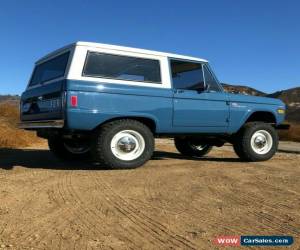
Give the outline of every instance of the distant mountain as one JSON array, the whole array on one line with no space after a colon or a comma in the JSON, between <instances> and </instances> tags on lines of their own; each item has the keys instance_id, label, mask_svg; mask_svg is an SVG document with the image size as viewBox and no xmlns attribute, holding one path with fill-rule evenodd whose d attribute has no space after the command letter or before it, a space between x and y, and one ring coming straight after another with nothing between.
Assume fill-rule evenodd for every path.
<instances>
[{"instance_id":1,"label":"distant mountain","mask_svg":"<svg viewBox=\"0 0 300 250\"><path fill-rule=\"evenodd\" d=\"M300 122L300 87L296 87L298 88L294 88L280 91L268 95L269 97L278 98L280 99L287 104L287 119L291 121Z\"/></svg>"},{"instance_id":2,"label":"distant mountain","mask_svg":"<svg viewBox=\"0 0 300 250\"><path fill-rule=\"evenodd\" d=\"M295 87L297 88L293 88L276 92L268 95L269 97L278 98L289 104L289 106L294 107L300 107L300 87Z\"/></svg>"},{"instance_id":3,"label":"distant mountain","mask_svg":"<svg viewBox=\"0 0 300 250\"><path fill-rule=\"evenodd\" d=\"M250 95L259 96L266 96L267 94L263 92L247 86L239 85L234 85L226 83L222 83L222 85L226 92L240 94Z\"/></svg>"}]
</instances>

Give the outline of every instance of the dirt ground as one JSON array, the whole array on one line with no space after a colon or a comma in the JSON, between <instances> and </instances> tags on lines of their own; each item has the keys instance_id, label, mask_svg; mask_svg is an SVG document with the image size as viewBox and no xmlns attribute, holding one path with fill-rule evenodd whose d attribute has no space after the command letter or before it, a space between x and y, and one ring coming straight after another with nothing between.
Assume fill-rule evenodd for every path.
<instances>
[{"instance_id":1,"label":"dirt ground","mask_svg":"<svg viewBox=\"0 0 300 250\"><path fill-rule=\"evenodd\" d=\"M177 153L170 141L158 141L154 158L141 168L133 170L119 171L102 170L83 163L63 163L53 157L44 144L27 149L18 149L0 150L0 247L11 249L203 249L218 249L212 242L216 236L225 235L287 235L294 236L295 243L288 249L300 249L300 155L294 154L279 153L270 161L258 163L243 163L228 149L215 149L205 158L196 160L183 157Z\"/></svg>"}]
</instances>

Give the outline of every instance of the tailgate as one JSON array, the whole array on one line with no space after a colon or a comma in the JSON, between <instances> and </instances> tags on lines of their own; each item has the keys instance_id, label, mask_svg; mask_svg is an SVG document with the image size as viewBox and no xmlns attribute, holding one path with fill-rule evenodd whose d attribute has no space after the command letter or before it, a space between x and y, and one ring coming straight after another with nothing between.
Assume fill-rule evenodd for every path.
<instances>
[{"instance_id":1,"label":"tailgate","mask_svg":"<svg viewBox=\"0 0 300 250\"><path fill-rule=\"evenodd\" d=\"M20 106L21 120L22 122L31 121L36 121L63 120L64 114L63 106L64 98L64 80L59 80L61 81L54 82L34 88L27 90L22 94Z\"/></svg>"}]
</instances>

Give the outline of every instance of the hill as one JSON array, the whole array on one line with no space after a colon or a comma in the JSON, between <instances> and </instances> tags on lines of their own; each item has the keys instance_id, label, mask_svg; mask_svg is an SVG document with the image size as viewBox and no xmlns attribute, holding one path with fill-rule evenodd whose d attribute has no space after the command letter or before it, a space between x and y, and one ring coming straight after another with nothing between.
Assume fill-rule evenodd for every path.
<instances>
[{"instance_id":1,"label":"hill","mask_svg":"<svg viewBox=\"0 0 300 250\"><path fill-rule=\"evenodd\" d=\"M286 90L279 91L272 94L268 95L269 97L278 98L285 102L287 105L287 116L288 120L296 122L300 122L300 87L296 87L298 88L294 88Z\"/></svg>"},{"instance_id":2,"label":"hill","mask_svg":"<svg viewBox=\"0 0 300 250\"><path fill-rule=\"evenodd\" d=\"M241 85L234 85L226 83L222 83L222 85L225 91L230 93L243 94L247 95L262 96L266 96L267 94L265 93L250 87Z\"/></svg>"},{"instance_id":3,"label":"hill","mask_svg":"<svg viewBox=\"0 0 300 250\"><path fill-rule=\"evenodd\" d=\"M18 106L14 105L17 103L13 98L13 101L7 99L0 104L0 147L11 148L24 147L43 141L37 137L34 132L27 131L18 129L17 124L19 121L19 111Z\"/></svg>"},{"instance_id":4,"label":"hill","mask_svg":"<svg viewBox=\"0 0 300 250\"><path fill-rule=\"evenodd\" d=\"M269 96L274 98L278 98L281 99L287 103L291 104L289 105L291 106L300 107L300 87L296 87L296 88L287 89L287 90L278 91L267 96Z\"/></svg>"}]
</instances>

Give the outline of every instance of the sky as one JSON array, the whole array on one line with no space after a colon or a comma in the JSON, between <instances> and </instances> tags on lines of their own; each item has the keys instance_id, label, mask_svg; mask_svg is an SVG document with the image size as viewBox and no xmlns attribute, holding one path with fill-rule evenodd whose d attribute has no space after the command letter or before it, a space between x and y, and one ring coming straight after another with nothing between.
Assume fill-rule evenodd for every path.
<instances>
[{"instance_id":1,"label":"sky","mask_svg":"<svg viewBox=\"0 0 300 250\"><path fill-rule=\"evenodd\" d=\"M249 1L219 0L172 1L142 0L112 1L90 0L51 0L46 1L30 0L2 0L0 7L0 94L20 94L25 88L33 68L34 62L45 54L70 43L77 41L85 41L105 43L169 52L204 58L209 60L219 80L227 83L247 85L269 93L279 90L300 86L300 0L253 0Z\"/></svg>"}]
</instances>

